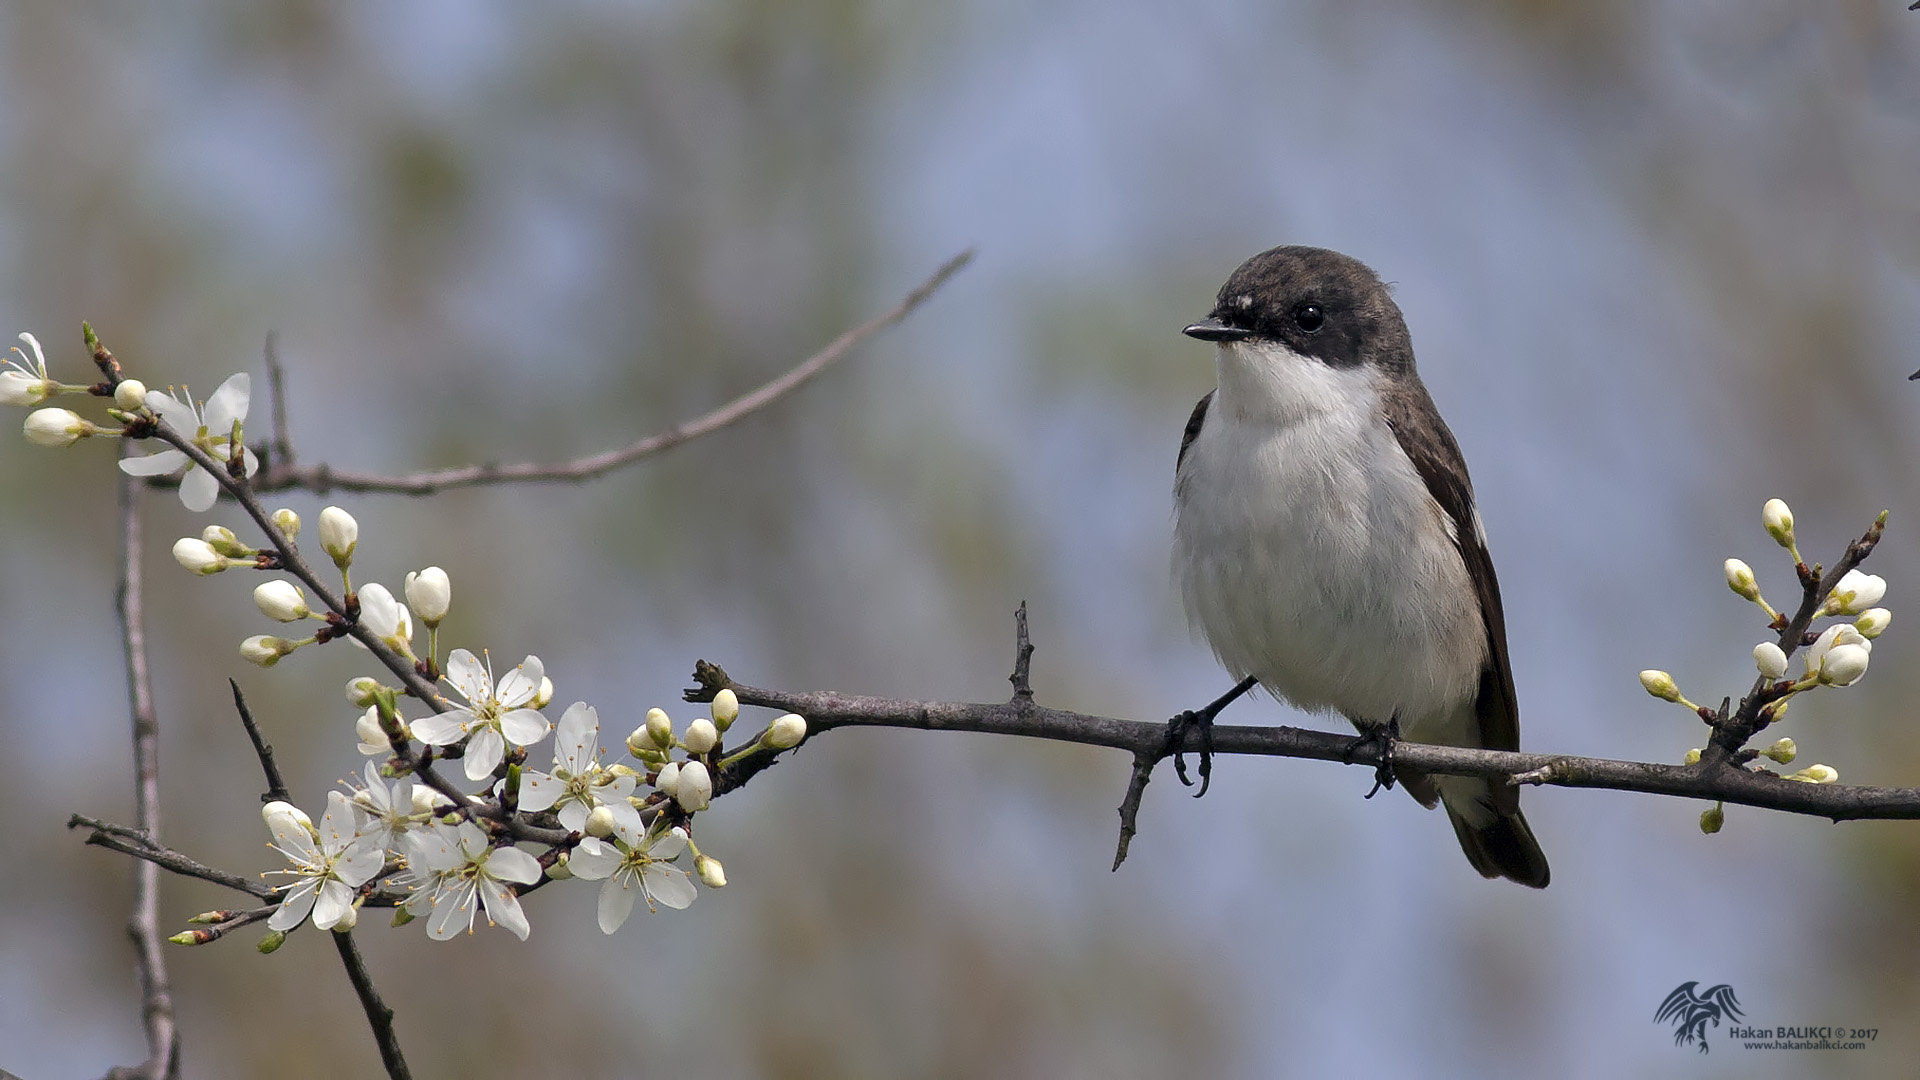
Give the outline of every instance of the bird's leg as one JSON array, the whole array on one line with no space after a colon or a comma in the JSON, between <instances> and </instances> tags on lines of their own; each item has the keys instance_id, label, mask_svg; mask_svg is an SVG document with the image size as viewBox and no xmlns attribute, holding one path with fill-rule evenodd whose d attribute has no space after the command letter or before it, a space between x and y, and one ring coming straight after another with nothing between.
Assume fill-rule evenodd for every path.
<instances>
[{"instance_id":1,"label":"bird's leg","mask_svg":"<svg viewBox=\"0 0 1920 1080\"><path fill-rule=\"evenodd\" d=\"M1174 758L1176 776L1184 786L1194 786L1187 774L1184 761L1184 742L1189 731L1197 728L1200 736L1200 746L1197 753L1200 788L1195 797L1204 796L1210 784L1212 753L1212 724L1215 717L1228 705L1251 690L1258 680L1252 676L1245 677L1231 690L1198 711L1185 711L1173 717L1168 724L1166 747Z\"/></svg>"},{"instance_id":2,"label":"bird's leg","mask_svg":"<svg viewBox=\"0 0 1920 1080\"><path fill-rule=\"evenodd\" d=\"M1392 790L1396 781L1393 768L1394 747L1401 736L1396 714L1386 724L1376 725L1365 730L1350 743L1344 755L1344 762L1351 765L1361 760L1371 760L1375 765L1375 783L1364 798L1370 799L1382 789Z\"/></svg>"}]
</instances>

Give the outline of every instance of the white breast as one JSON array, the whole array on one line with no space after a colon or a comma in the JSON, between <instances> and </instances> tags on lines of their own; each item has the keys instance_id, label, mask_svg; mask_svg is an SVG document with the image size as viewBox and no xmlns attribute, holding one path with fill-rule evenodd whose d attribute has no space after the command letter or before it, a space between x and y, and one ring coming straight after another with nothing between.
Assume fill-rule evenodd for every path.
<instances>
[{"instance_id":1,"label":"white breast","mask_svg":"<svg viewBox=\"0 0 1920 1080\"><path fill-rule=\"evenodd\" d=\"M1381 417L1371 368L1337 369L1274 345L1239 343L1219 346L1220 390L1178 471L1173 564L1190 620L1235 677L1254 675L1269 689L1302 709L1334 709L1360 724L1378 724L1398 715L1404 729L1455 711L1474 695L1488 645L1470 579L1452 538L1452 526Z\"/></svg>"}]
</instances>

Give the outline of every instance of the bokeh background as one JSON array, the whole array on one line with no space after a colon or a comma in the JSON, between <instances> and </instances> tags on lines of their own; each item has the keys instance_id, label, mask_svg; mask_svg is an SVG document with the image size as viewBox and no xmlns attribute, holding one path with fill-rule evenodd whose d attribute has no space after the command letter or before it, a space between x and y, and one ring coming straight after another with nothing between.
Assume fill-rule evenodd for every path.
<instances>
[{"instance_id":1,"label":"bokeh background","mask_svg":"<svg viewBox=\"0 0 1920 1080\"><path fill-rule=\"evenodd\" d=\"M1177 432L1212 377L1209 350L1178 335L1240 259L1279 242L1341 248L1396 282L1428 384L1467 452L1502 577L1528 749L1677 761L1702 729L1639 691L1636 670L1666 666L1702 700L1746 686L1759 624L1720 582L1721 559L1744 555L1777 594L1791 578L1757 521L1765 497L1789 499L1810 554L1827 560L1884 505L1893 526L1876 560L1898 613L1920 571L1916 332L1920 327L1920 17L1895 0L1665 3L1343 0L1293 4L844 0L549 4L205 2L0 5L0 325L39 333L60 376L84 381L83 318L148 382L210 389L278 332L302 460L389 470L585 453L692 416L777 374L971 245L979 260L923 311L799 394L734 429L592 484L341 499L362 521L361 575L389 582L432 562L453 575L452 643L543 657L564 702L585 698L618 730L677 697L701 656L759 684L984 701L1006 694L1015 604L1030 602L1044 702L1150 719L1211 699L1227 680L1187 631L1165 569ZM1090 1077L1348 1075L1897 1075L1920 1053L1920 829L1733 810L1716 838L1695 828L1700 804L1608 793L1532 791L1527 809L1555 867L1545 894L1477 879L1439 818L1399 796L1364 802L1364 771L1285 760L1227 760L1199 803L1160 774L1127 865L1109 873L1124 756L984 737L848 732L825 736L702 819L733 884L603 939L588 887L539 893L527 944L497 930L443 945L371 923L361 937L419 1076ZM0 1066L28 1078L90 1076L144 1056L124 923L130 868L62 828L70 811L130 817L130 758L114 618L111 445L47 451L14 441L0 470L0 735ZM366 665L345 646L301 654L268 674L237 660L236 641L265 629L242 575L190 580L166 546L207 523L159 492L146 503L168 841L210 862L248 872L275 864L255 811L260 780L223 685L239 678L309 806L359 762L340 685ZM305 932L266 958L244 937L170 956L189 1076L367 1076L379 1065L331 947ZM1784 730L1850 782L1920 783L1912 625L1896 621L1863 685L1797 705ZM1684 980L1732 983L1754 1023L1877 1027L1867 1052L1812 1054L1677 1049L1654 1008ZM229 901L211 885L167 880L164 924ZM1228 721L1299 722L1264 698Z\"/></svg>"}]
</instances>

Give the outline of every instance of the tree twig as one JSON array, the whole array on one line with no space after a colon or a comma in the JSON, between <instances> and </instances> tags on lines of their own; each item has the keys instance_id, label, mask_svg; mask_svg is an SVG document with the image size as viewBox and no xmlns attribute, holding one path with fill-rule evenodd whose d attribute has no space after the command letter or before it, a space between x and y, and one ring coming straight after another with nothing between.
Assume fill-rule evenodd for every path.
<instances>
[{"instance_id":1,"label":"tree twig","mask_svg":"<svg viewBox=\"0 0 1920 1080\"><path fill-rule=\"evenodd\" d=\"M160 829L158 721L154 705L144 631L142 556L143 532L137 479L121 474L118 485L121 525L121 571L117 600L128 691L135 778L135 828L156 844ZM158 917L158 871L150 861L134 864L134 899L127 927L134 948L142 1003L141 1013L149 1051L147 1061L119 1074L157 1079L177 1076L179 1061L179 1042Z\"/></svg>"},{"instance_id":2,"label":"tree twig","mask_svg":"<svg viewBox=\"0 0 1920 1080\"><path fill-rule=\"evenodd\" d=\"M237 711L262 767L269 788L262 798L263 803L278 801L290 801L290 795L276 764L272 748L265 740L247 706L243 693L234 679L229 678L229 683Z\"/></svg>"},{"instance_id":3,"label":"tree twig","mask_svg":"<svg viewBox=\"0 0 1920 1080\"><path fill-rule=\"evenodd\" d=\"M167 848L153 840L140 830L75 814L69 817L68 828L85 828L91 830L86 843L120 852L180 875L197 878L264 899L274 898L277 890L268 884L201 864L185 855Z\"/></svg>"},{"instance_id":4,"label":"tree twig","mask_svg":"<svg viewBox=\"0 0 1920 1080\"><path fill-rule=\"evenodd\" d=\"M951 258L887 312L846 331L816 353L768 383L705 414L621 447L559 463L483 464L393 476L337 470L325 464L302 466L275 458L255 479L255 489L264 493L296 487L323 494L333 490L424 495L452 488L501 482L584 481L720 429L767 406L806 383L867 338L902 321L974 257L970 249Z\"/></svg>"},{"instance_id":5,"label":"tree twig","mask_svg":"<svg viewBox=\"0 0 1920 1080\"><path fill-rule=\"evenodd\" d=\"M394 1010L384 1002L374 985L350 931L332 932L334 943L356 993L360 1000L380 1051L382 1062L391 1080L408 1080L411 1075L393 1027Z\"/></svg>"}]
</instances>

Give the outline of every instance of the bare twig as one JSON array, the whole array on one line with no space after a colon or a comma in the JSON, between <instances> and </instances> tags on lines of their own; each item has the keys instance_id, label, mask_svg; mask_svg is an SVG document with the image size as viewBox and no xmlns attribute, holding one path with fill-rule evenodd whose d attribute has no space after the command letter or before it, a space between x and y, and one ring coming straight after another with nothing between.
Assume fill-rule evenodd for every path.
<instances>
[{"instance_id":1,"label":"bare twig","mask_svg":"<svg viewBox=\"0 0 1920 1080\"><path fill-rule=\"evenodd\" d=\"M270 904L243 911L227 911L212 913L224 916L203 926L198 926L183 932L192 939L182 944L201 945L211 943L236 930L268 918L279 909L279 904Z\"/></svg>"},{"instance_id":2,"label":"bare twig","mask_svg":"<svg viewBox=\"0 0 1920 1080\"><path fill-rule=\"evenodd\" d=\"M1033 695L1030 680L1031 661L1034 650L1029 634L1027 607L1023 599L1016 612L1016 662L1010 679L1015 700L1032 701Z\"/></svg>"},{"instance_id":3,"label":"bare twig","mask_svg":"<svg viewBox=\"0 0 1920 1080\"><path fill-rule=\"evenodd\" d=\"M68 828L85 828L91 830L86 842L126 854L177 874L200 879L264 899L272 898L277 890L268 884L201 864L189 857L167 848L152 840L141 830L75 814L69 817Z\"/></svg>"},{"instance_id":4,"label":"bare twig","mask_svg":"<svg viewBox=\"0 0 1920 1080\"><path fill-rule=\"evenodd\" d=\"M270 415L271 429L269 433L267 460L270 468L291 468L295 463L295 453L292 446L285 401L285 379L284 370L279 358L277 331L268 331L264 349L264 357L270 393Z\"/></svg>"},{"instance_id":5,"label":"bare twig","mask_svg":"<svg viewBox=\"0 0 1920 1080\"><path fill-rule=\"evenodd\" d=\"M263 803L278 801L290 801L290 795L276 765L272 748L265 740L252 716L243 694L236 681L230 678L229 683L237 711L262 767L269 788L262 798Z\"/></svg>"},{"instance_id":6,"label":"bare twig","mask_svg":"<svg viewBox=\"0 0 1920 1080\"><path fill-rule=\"evenodd\" d=\"M382 1000L374 985L350 931L332 932L335 945L355 991L361 1002L379 1049L384 1067L391 1080L408 1080L410 1073L393 1027L394 1010Z\"/></svg>"},{"instance_id":7,"label":"bare twig","mask_svg":"<svg viewBox=\"0 0 1920 1080\"><path fill-rule=\"evenodd\" d=\"M426 495L451 488L505 482L584 481L720 429L769 405L806 383L869 337L902 321L974 257L971 249L951 258L890 310L844 332L818 352L770 382L703 415L622 447L556 464L527 463L475 465L394 476L336 470L327 465L297 466L289 456L284 463L276 457L255 479L255 488L262 492L301 488L323 494L331 490Z\"/></svg>"},{"instance_id":8,"label":"bare twig","mask_svg":"<svg viewBox=\"0 0 1920 1080\"><path fill-rule=\"evenodd\" d=\"M121 573L117 602L128 688L135 776L135 824L142 835L157 844L160 828L158 722L153 699L144 631L142 563L143 532L138 500L138 481L122 474L118 485L121 522ZM149 1058L123 1075L170 1079L178 1073L179 1043L158 918L158 872L151 862L139 862L134 865L134 900L127 928L135 950ZM103 365L110 380L115 372Z\"/></svg>"}]
</instances>

